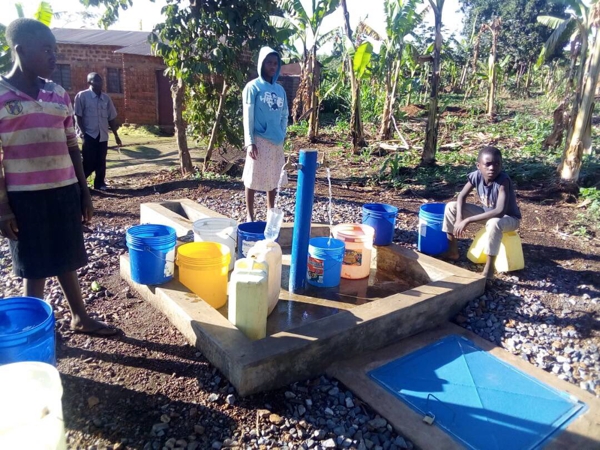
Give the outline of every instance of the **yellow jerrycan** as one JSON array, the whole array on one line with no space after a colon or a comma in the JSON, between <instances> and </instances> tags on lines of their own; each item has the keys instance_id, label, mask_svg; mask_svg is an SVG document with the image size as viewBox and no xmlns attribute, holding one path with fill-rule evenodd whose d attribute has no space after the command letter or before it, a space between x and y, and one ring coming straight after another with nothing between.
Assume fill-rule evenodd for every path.
<instances>
[{"instance_id":1,"label":"yellow jerrycan","mask_svg":"<svg viewBox=\"0 0 600 450\"><path fill-rule=\"evenodd\" d=\"M268 300L268 268L267 263L248 258L243 258L236 261L231 277L229 288L228 319L233 324L251 340L263 339L266 335Z\"/></svg>"},{"instance_id":2,"label":"yellow jerrycan","mask_svg":"<svg viewBox=\"0 0 600 450\"><path fill-rule=\"evenodd\" d=\"M507 272L524 269L525 265L521 241L519 235L514 231L503 233L502 240L498 255L495 262L495 268L497 272ZM467 256L470 261L477 264L484 264L487 259L487 255L483 252L488 238L488 234L485 228L482 228L476 235L468 251Z\"/></svg>"},{"instance_id":3,"label":"yellow jerrycan","mask_svg":"<svg viewBox=\"0 0 600 450\"><path fill-rule=\"evenodd\" d=\"M279 300L281 288L282 266L282 250L278 243L267 240L263 240L255 243L253 247L248 252L246 257L257 261L267 263L268 272L268 316L274 310Z\"/></svg>"}]
</instances>

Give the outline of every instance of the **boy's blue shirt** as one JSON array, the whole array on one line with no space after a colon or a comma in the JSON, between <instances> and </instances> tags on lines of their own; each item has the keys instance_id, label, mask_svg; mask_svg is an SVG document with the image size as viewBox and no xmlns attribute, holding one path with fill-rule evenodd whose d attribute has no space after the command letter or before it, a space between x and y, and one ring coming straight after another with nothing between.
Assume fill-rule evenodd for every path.
<instances>
[{"instance_id":1,"label":"boy's blue shirt","mask_svg":"<svg viewBox=\"0 0 600 450\"><path fill-rule=\"evenodd\" d=\"M269 47L264 47L260 49L257 67L259 76L247 84L243 90L244 128L244 135L245 147L254 143L254 137L259 136L270 141L275 144L279 145L283 143L286 135L288 118L288 105L285 91L282 86L277 83L281 67L281 60L279 56L279 65L271 83L262 78L261 68L266 57L270 54L275 53L279 55L276 51Z\"/></svg>"}]
</instances>

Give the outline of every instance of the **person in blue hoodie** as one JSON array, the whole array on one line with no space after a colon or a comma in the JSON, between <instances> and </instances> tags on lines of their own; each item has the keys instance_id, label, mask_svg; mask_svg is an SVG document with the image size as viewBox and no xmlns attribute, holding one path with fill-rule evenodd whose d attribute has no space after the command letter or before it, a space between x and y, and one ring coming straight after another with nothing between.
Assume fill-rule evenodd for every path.
<instances>
[{"instance_id":1,"label":"person in blue hoodie","mask_svg":"<svg viewBox=\"0 0 600 450\"><path fill-rule=\"evenodd\" d=\"M279 53L269 47L262 47L259 53L257 69L259 77L247 83L243 91L243 119L246 159L242 179L244 183L247 212L247 222L255 221L254 206L255 191L262 191L267 193L268 208L274 208L275 204L276 188L282 176L281 185L287 184L287 176L281 171L285 163L283 145L287 131L288 115L288 105L285 91L282 86L277 83L281 67L281 59Z\"/></svg>"}]
</instances>

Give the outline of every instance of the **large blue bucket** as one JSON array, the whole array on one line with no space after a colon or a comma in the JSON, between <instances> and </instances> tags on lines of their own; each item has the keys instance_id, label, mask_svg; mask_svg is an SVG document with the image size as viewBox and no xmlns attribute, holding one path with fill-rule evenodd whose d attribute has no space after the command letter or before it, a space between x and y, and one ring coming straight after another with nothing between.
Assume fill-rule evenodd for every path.
<instances>
[{"instance_id":1,"label":"large blue bucket","mask_svg":"<svg viewBox=\"0 0 600 450\"><path fill-rule=\"evenodd\" d=\"M265 236L264 234L266 226L266 222L259 221L257 222L248 222L238 225L237 236L238 236L237 243L238 247L237 252L237 258L239 259L247 257L248 252L258 241L265 240Z\"/></svg>"},{"instance_id":2,"label":"large blue bucket","mask_svg":"<svg viewBox=\"0 0 600 450\"><path fill-rule=\"evenodd\" d=\"M325 288L338 286L340 282L342 266L344 256L345 246L344 242L338 239L323 237L316 237L309 240L307 272L307 282L312 285Z\"/></svg>"},{"instance_id":3,"label":"large blue bucket","mask_svg":"<svg viewBox=\"0 0 600 450\"><path fill-rule=\"evenodd\" d=\"M438 255L445 252L448 248L448 241L446 233L442 231L442 227L444 215L445 204L439 203L431 203L420 206L419 218L418 251L430 255Z\"/></svg>"},{"instance_id":4,"label":"large blue bucket","mask_svg":"<svg viewBox=\"0 0 600 450\"><path fill-rule=\"evenodd\" d=\"M174 259L176 240L176 232L174 228L164 225L146 224L134 226L128 229L126 235L126 242L129 250L131 278L135 283L150 285L157 285L165 283L172 279L174 271Z\"/></svg>"},{"instance_id":5,"label":"large blue bucket","mask_svg":"<svg viewBox=\"0 0 600 450\"><path fill-rule=\"evenodd\" d=\"M0 299L0 365L17 362L28 361L36 361L55 365L55 320L53 311L50 305L40 299L31 297L15 297L13 298Z\"/></svg>"},{"instance_id":6,"label":"large blue bucket","mask_svg":"<svg viewBox=\"0 0 600 450\"><path fill-rule=\"evenodd\" d=\"M378 203L372 203L368 204L364 204L362 210L362 223L373 227L375 231L374 240L374 245L384 246L392 243L394 233L396 217L398 212L398 208L391 205Z\"/></svg>"}]
</instances>

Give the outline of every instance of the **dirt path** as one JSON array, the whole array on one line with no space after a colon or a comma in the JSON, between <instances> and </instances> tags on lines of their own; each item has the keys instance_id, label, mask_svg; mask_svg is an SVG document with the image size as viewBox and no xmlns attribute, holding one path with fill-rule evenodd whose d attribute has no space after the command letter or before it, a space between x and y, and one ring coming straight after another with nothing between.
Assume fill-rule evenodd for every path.
<instances>
[{"instance_id":1,"label":"dirt path","mask_svg":"<svg viewBox=\"0 0 600 450\"><path fill-rule=\"evenodd\" d=\"M162 171L177 170L179 165L178 158L178 151L175 139L171 137L137 136L126 136L122 136L123 146L119 149L113 141L109 141L109 151L107 157L107 180L115 187L134 187L140 184L134 179L139 178L143 179L153 176Z\"/></svg>"}]
</instances>

